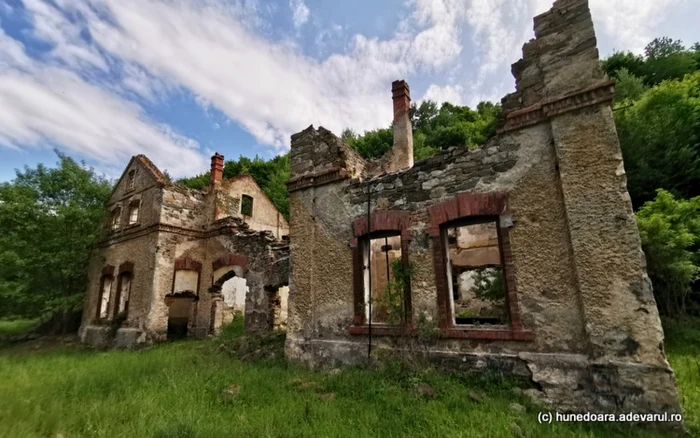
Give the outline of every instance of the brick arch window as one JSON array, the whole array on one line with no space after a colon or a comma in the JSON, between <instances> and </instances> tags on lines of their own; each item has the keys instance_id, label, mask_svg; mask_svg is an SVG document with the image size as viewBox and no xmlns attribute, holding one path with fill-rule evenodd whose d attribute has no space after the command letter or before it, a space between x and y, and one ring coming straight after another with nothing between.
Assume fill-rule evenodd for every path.
<instances>
[{"instance_id":1,"label":"brick arch window","mask_svg":"<svg viewBox=\"0 0 700 438\"><path fill-rule=\"evenodd\" d=\"M103 267L99 287L98 299L96 309L96 318L98 322L109 320L110 315L109 310L112 290L112 286L114 278L114 266L110 265Z\"/></svg>"},{"instance_id":2,"label":"brick arch window","mask_svg":"<svg viewBox=\"0 0 700 438\"><path fill-rule=\"evenodd\" d=\"M122 312L128 315L129 304L131 293L131 289L134 273L134 264L128 261L123 263L119 266L114 311L115 316Z\"/></svg>"},{"instance_id":3,"label":"brick arch window","mask_svg":"<svg viewBox=\"0 0 700 438\"><path fill-rule=\"evenodd\" d=\"M369 227L367 217L360 217L353 222L354 237L353 242L354 310L354 323L350 330L352 334L368 334L370 318L373 326L372 333L390 335L404 333L412 327L412 314L410 284L406 284L398 301L391 299L387 292L387 284L394 279L394 266L407 268L409 264L409 246L411 239L410 226L410 213L402 211L375 211L370 216ZM372 303L372 311L370 315L369 306L370 299ZM397 292L392 290L392 295Z\"/></svg>"},{"instance_id":4,"label":"brick arch window","mask_svg":"<svg viewBox=\"0 0 700 438\"><path fill-rule=\"evenodd\" d=\"M523 329L518 298L514 264L510 245L509 224L507 213L507 196L503 193L472 193L459 195L455 198L427 208L432 222L429 231L433 244L438 310L441 316L440 323L444 336L460 338L518 340L531 340L534 334Z\"/></svg>"},{"instance_id":5,"label":"brick arch window","mask_svg":"<svg viewBox=\"0 0 700 438\"><path fill-rule=\"evenodd\" d=\"M172 292L174 294L192 294L196 296L198 295L199 287L199 280L202 264L188 257L183 257L175 261Z\"/></svg>"},{"instance_id":6,"label":"brick arch window","mask_svg":"<svg viewBox=\"0 0 700 438\"><path fill-rule=\"evenodd\" d=\"M215 271L223 267L230 266L239 266L243 269L244 273L247 269L248 259L244 256L233 254L227 254L219 258L212 263L212 271Z\"/></svg>"}]
</instances>

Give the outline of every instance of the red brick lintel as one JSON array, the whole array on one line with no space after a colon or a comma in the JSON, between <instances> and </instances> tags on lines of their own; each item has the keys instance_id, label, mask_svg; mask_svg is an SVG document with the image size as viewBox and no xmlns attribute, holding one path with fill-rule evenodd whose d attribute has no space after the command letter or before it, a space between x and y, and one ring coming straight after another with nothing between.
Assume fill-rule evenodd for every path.
<instances>
[{"instance_id":1,"label":"red brick lintel","mask_svg":"<svg viewBox=\"0 0 700 438\"><path fill-rule=\"evenodd\" d=\"M604 80L578 92L556 98L550 99L522 109L510 112L506 116L507 121L504 127L497 132L500 134L539 123L551 117L578 109L599 104L607 104L613 101L615 80Z\"/></svg>"},{"instance_id":2,"label":"red brick lintel","mask_svg":"<svg viewBox=\"0 0 700 438\"><path fill-rule=\"evenodd\" d=\"M333 167L333 168L309 175L305 175L289 180L286 184L289 192L291 192L307 188L319 186L327 184L345 179L349 179L351 176L349 171L341 167Z\"/></svg>"}]
</instances>

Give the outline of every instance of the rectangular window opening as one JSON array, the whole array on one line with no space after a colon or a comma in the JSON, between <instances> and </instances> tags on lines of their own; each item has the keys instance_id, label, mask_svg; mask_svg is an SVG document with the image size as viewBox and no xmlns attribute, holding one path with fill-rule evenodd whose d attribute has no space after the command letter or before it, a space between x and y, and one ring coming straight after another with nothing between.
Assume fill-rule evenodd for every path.
<instances>
[{"instance_id":1,"label":"rectangular window opening","mask_svg":"<svg viewBox=\"0 0 700 438\"><path fill-rule=\"evenodd\" d=\"M364 291L365 313L365 322L368 323L370 318L370 277L371 279L371 324L403 325L405 321L405 276L402 256L401 235L385 235L380 237L374 237L370 240L365 239L363 246Z\"/></svg>"},{"instance_id":2,"label":"rectangular window opening","mask_svg":"<svg viewBox=\"0 0 700 438\"><path fill-rule=\"evenodd\" d=\"M126 191L130 191L134 190L135 184L135 175L136 171L135 170L131 170L128 174Z\"/></svg>"},{"instance_id":3,"label":"rectangular window opening","mask_svg":"<svg viewBox=\"0 0 700 438\"><path fill-rule=\"evenodd\" d=\"M129 218L129 225L135 224L138 223L139 215L139 208L140 204L137 202L135 202L130 205Z\"/></svg>"},{"instance_id":4,"label":"rectangular window opening","mask_svg":"<svg viewBox=\"0 0 700 438\"><path fill-rule=\"evenodd\" d=\"M247 216L251 217L252 216L253 208L253 198L247 195L242 195L241 208L241 213L243 216Z\"/></svg>"},{"instance_id":5,"label":"rectangular window opening","mask_svg":"<svg viewBox=\"0 0 700 438\"><path fill-rule=\"evenodd\" d=\"M508 325L505 276L501 253L497 222L497 218L474 223L460 224L447 226L444 233L447 265L447 281L452 322L455 326L474 325Z\"/></svg>"},{"instance_id":6,"label":"rectangular window opening","mask_svg":"<svg viewBox=\"0 0 700 438\"><path fill-rule=\"evenodd\" d=\"M108 318L109 314L109 304L111 292L112 284L112 277L108 276L103 276L100 294L100 299L98 303L98 315L99 319L104 320Z\"/></svg>"},{"instance_id":7,"label":"rectangular window opening","mask_svg":"<svg viewBox=\"0 0 700 438\"><path fill-rule=\"evenodd\" d=\"M112 230L117 230L120 228L121 212L121 208L117 208L113 211L111 221L111 226Z\"/></svg>"},{"instance_id":8,"label":"rectangular window opening","mask_svg":"<svg viewBox=\"0 0 700 438\"><path fill-rule=\"evenodd\" d=\"M128 306L129 302L131 285L131 281L132 277L130 273L124 273L120 274L119 283L119 300L117 309L117 313L128 312Z\"/></svg>"}]
</instances>

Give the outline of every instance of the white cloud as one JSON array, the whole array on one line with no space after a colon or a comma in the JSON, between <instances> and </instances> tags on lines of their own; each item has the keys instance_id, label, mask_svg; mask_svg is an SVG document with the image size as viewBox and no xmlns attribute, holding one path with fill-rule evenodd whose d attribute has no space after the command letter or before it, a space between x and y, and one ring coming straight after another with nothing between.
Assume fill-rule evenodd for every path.
<instances>
[{"instance_id":1,"label":"white cloud","mask_svg":"<svg viewBox=\"0 0 700 438\"><path fill-rule=\"evenodd\" d=\"M435 84L431 84L426 91L424 95L420 100L432 100L439 104L443 102L449 102L456 105L462 105L462 101L463 87L459 85L453 85L439 86Z\"/></svg>"},{"instance_id":2,"label":"white cloud","mask_svg":"<svg viewBox=\"0 0 700 438\"><path fill-rule=\"evenodd\" d=\"M39 147L51 144L59 144L70 150L92 158L108 168L122 165L132 155L144 153L153 158L156 163L177 176L187 175L205 168L206 161L197 150L197 142L174 133L170 127L157 125L147 118L139 106L92 84L87 83L79 75L60 67L42 65L26 56L21 45L0 31L0 59L5 59L0 65L0 108L0 145L15 148L19 145L26 147Z\"/></svg>"},{"instance_id":3,"label":"white cloud","mask_svg":"<svg viewBox=\"0 0 700 438\"><path fill-rule=\"evenodd\" d=\"M28 59L9 37L0 39L0 71L35 99L25 106L36 106L35 115L23 106L4 105L0 135L6 145L47 141L61 143L102 160L109 154L151 153L165 158L192 153L198 158L179 161L181 168L200 166L202 160L190 141L153 122L131 98L157 102L175 89L191 93L203 110L215 109L250 132L260 144L279 152L287 150L290 135L311 124L324 126L338 133L346 126L360 132L389 124L391 118L390 81L410 78L420 74L436 74L422 98L474 105L481 100L497 100L514 88L509 66L520 58L522 44L532 36L532 16L551 8L552 0L411 0L393 35L384 39L345 35L347 28L318 25L317 47L322 47L331 38L343 39L344 50L321 59L310 58L294 40L272 41L269 30L274 6L258 4L255 0L56 0L52 3L30 0L24 2L35 26L34 35L54 45L47 62ZM624 47L648 41L666 6L684 0L626 1L590 0L599 35ZM297 30L310 20L316 22L303 0L291 0L292 19ZM5 83L2 99L19 99ZM76 95L68 98L55 91L63 86ZM46 109L54 105L62 110L53 115Z\"/></svg>"},{"instance_id":4,"label":"white cloud","mask_svg":"<svg viewBox=\"0 0 700 438\"><path fill-rule=\"evenodd\" d=\"M685 0L657 0L651 1L629 0L617 0L613 2L606 0L591 0L590 5L598 33L603 32L612 39L613 47L620 49L630 50L636 53L641 53L643 48L656 36L654 32L664 18L663 12L669 8L680 3Z\"/></svg>"},{"instance_id":5,"label":"white cloud","mask_svg":"<svg viewBox=\"0 0 700 438\"><path fill-rule=\"evenodd\" d=\"M295 28L299 28L305 24L308 21L310 12L309 9L302 0L290 0L290 7L292 11L293 17L293 23Z\"/></svg>"}]
</instances>

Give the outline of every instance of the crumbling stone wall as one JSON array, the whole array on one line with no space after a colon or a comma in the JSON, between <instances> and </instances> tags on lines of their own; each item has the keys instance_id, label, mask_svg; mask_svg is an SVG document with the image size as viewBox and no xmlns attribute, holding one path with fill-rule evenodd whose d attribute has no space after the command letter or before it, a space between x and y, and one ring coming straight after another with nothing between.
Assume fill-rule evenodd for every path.
<instances>
[{"instance_id":1,"label":"crumbling stone wall","mask_svg":"<svg viewBox=\"0 0 700 438\"><path fill-rule=\"evenodd\" d=\"M291 282L286 355L311 367L362 362L367 356L368 328L363 318L362 239L366 238L368 208L371 231L394 231L402 236L402 250L415 269L406 298L407 318L402 326L373 326L374 348L393 348L395 336L411 336L422 314L439 324L441 336L430 357L445 367L470 370L496 369L533 380L541 390L533 390L531 395L559 408L573 410L659 412L680 410L673 374L663 353L660 321L645 268L638 232L626 187L623 164L610 107L614 89L600 72L591 17L586 0L559 0L550 11L535 18L535 39L523 46L524 59L513 65L517 92L504 98L505 119L499 134L480 149L451 148L404 171L385 174L368 162L363 165L330 131L311 127L292 137L290 193ZM490 217L497 221L507 287L508 325L495 327L456 327L447 316L444 227L457 219Z\"/></svg>"},{"instance_id":2,"label":"crumbling stone wall","mask_svg":"<svg viewBox=\"0 0 700 438\"><path fill-rule=\"evenodd\" d=\"M289 226L286 219L276 208L272 202L260 188L250 175L243 175L222 182L222 190L226 198L233 201L232 206L221 213L221 217L224 217L233 215L240 216L250 228L261 231L265 230L269 231L278 239L288 235L289 231ZM247 195L253 197L253 207L252 216L245 216L241 215L241 200L243 195Z\"/></svg>"},{"instance_id":3,"label":"crumbling stone wall","mask_svg":"<svg viewBox=\"0 0 700 438\"><path fill-rule=\"evenodd\" d=\"M288 246L278 238L286 232L284 218L276 219L280 215L249 176L235 181L222 181L223 156L216 154L212 161L213 179L208 191L191 190L165 181L163 174L144 156L134 157L116 186L108 205L108 220L97 248L91 253L88 290L80 338L89 344L129 347L166 340L171 306L184 293L175 278L188 278L186 290L188 303L178 302L191 312L187 325L190 336L204 337L217 332L231 315L227 315L219 285L215 284L214 271L228 268L247 280L249 291L245 297L246 329L251 330L269 330L273 328L274 310L270 306L268 290L289 284ZM116 339L108 337L116 313L110 310L108 318L99 318L97 312L104 270L113 272L114 284L110 298L109 308L114 310L119 269L123 264L133 271L127 319L116 332ZM258 211L258 220L248 223L238 214L223 214L223 205L240 203L235 194L249 192L260 194L253 209ZM135 224L123 223L115 230L110 227L111 211L117 206L127 204L140 200L139 221ZM129 180L129 173L136 170L133 187ZM274 234L268 225L273 219L276 225ZM128 209L124 207L121 218L127 219ZM176 276L176 270L182 270L180 277ZM242 180L245 187L236 187Z\"/></svg>"}]
</instances>

